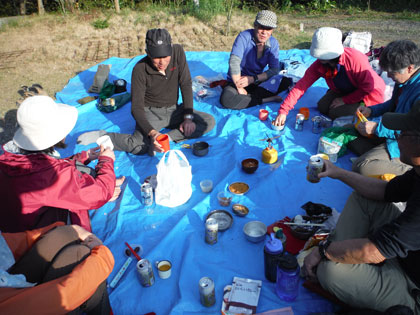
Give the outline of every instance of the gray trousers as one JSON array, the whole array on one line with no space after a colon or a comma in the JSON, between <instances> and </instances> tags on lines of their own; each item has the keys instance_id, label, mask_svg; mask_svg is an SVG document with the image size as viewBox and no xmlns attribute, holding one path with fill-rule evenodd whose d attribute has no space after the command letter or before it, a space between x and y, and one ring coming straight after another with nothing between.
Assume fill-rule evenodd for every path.
<instances>
[{"instance_id":1,"label":"gray trousers","mask_svg":"<svg viewBox=\"0 0 420 315\"><path fill-rule=\"evenodd\" d=\"M337 98L344 96L346 94L337 93L329 89L326 94L318 101L317 106L319 111L323 114L331 118L331 119L335 119L339 117L346 116L354 115L357 109L360 105L360 103L349 104L345 104L334 108L330 108L332 102Z\"/></svg>"},{"instance_id":2,"label":"gray trousers","mask_svg":"<svg viewBox=\"0 0 420 315\"><path fill-rule=\"evenodd\" d=\"M322 261L317 267L317 276L323 288L334 294L342 301L353 307L374 309L382 312L395 305L406 305L418 314L420 309L411 294L412 290L417 288L404 272L396 259L388 259L382 265L362 264L344 264L327 261ZM369 234L401 214L395 204L370 200L352 192L338 220L336 228L329 238L334 241L361 238L365 238Z\"/></svg>"},{"instance_id":3,"label":"gray trousers","mask_svg":"<svg viewBox=\"0 0 420 315\"><path fill-rule=\"evenodd\" d=\"M210 131L215 127L215 120L213 116L204 112L194 111L194 118L193 120L196 125L196 129L192 135L187 138L179 129L180 124L184 121L184 111L183 106L172 105L174 106L160 108L156 107L149 107L145 108L146 119L155 130L159 131L164 128L172 129L167 133L173 141L178 142L182 141L188 138L197 138ZM147 153L151 145L149 136L143 133L137 125L133 134L107 133L110 137L114 145L114 150L119 151L123 151L134 154L139 155Z\"/></svg>"},{"instance_id":4,"label":"gray trousers","mask_svg":"<svg viewBox=\"0 0 420 315\"><path fill-rule=\"evenodd\" d=\"M391 159L387 149L386 143L382 143L374 147L365 153L361 155L358 159L354 161L352 166L352 170L366 176L373 175L390 174L401 175L412 168L411 166L401 162L399 158Z\"/></svg>"}]
</instances>

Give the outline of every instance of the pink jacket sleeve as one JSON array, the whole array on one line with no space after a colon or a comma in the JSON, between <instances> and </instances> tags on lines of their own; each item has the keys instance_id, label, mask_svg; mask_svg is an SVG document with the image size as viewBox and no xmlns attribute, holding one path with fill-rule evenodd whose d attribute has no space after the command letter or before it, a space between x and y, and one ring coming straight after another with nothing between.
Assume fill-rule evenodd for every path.
<instances>
[{"instance_id":1,"label":"pink jacket sleeve","mask_svg":"<svg viewBox=\"0 0 420 315\"><path fill-rule=\"evenodd\" d=\"M321 73L319 72L317 64L320 62L315 61L306 71L303 77L296 83L295 87L291 90L286 98L283 103L282 103L278 112L281 114L287 115L289 111L293 109L298 100L299 100L309 87L321 77Z\"/></svg>"}]
</instances>

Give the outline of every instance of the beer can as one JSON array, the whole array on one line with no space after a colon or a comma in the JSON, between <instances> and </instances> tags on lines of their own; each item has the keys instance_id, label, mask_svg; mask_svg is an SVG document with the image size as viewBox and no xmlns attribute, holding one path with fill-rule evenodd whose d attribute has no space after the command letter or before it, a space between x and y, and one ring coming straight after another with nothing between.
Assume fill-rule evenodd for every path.
<instances>
[{"instance_id":1,"label":"beer can","mask_svg":"<svg viewBox=\"0 0 420 315\"><path fill-rule=\"evenodd\" d=\"M300 131L304 130L303 129L303 126L305 117L304 114L300 113L299 113L296 115L295 130Z\"/></svg>"},{"instance_id":2,"label":"beer can","mask_svg":"<svg viewBox=\"0 0 420 315\"><path fill-rule=\"evenodd\" d=\"M317 175L323 170L324 164L324 160L319 156L314 155L310 157L307 168L307 180L312 183L318 183L320 180Z\"/></svg>"},{"instance_id":3,"label":"beer can","mask_svg":"<svg viewBox=\"0 0 420 315\"><path fill-rule=\"evenodd\" d=\"M206 220L205 225L205 242L209 244L213 244L217 243L218 229L218 224L217 220L213 218L210 218Z\"/></svg>"},{"instance_id":4,"label":"beer can","mask_svg":"<svg viewBox=\"0 0 420 315\"><path fill-rule=\"evenodd\" d=\"M146 182L141 185L141 198L142 204L147 206L153 204L153 189L152 185L148 182Z\"/></svg>"},{"instance_id":5,"label":"beer can","mask_svg":"<svg viewBox=\"0 0 420 315\"><path fill-rule=\"evenodd\" d=\"M149 287L153 285L155 281L155 279L152 266L150 262L146 259L140 259L142 260L138 261L136 266L140 281L142 286L147 287Z\"/></svg>"},{"instance_id":6,"label":"beer can","mask_svg":"<svg viewBox=\"0 0 420 315\"><path fill-rule=\"evenodd\" d=\"M312 118L312 122L313 124L312 128L312 132L318 134L316 133L320 133L322 129L321 122L322 124L322 118L320 116L316 116Z\"/></svg>"},{"instance_id":7,"label":"beer can","mask_svg":"<svg viewBox=\"0 0 420 315\"><path fill-rule=\"evenodd\" d=\"M209 307L215 304L215 287L214 282L211 278L207 277L204 277L199 280L199 284L200 300L201 304L207 307Z\"/></svg>"}]
</instances>

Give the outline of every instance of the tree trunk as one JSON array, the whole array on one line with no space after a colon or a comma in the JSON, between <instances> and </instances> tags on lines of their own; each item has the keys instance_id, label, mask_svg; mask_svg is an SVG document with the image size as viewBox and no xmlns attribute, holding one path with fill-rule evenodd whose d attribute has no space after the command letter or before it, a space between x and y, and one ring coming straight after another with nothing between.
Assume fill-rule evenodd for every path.
<instances>
[{"instance_id":1,"label":"tree trunk","mask_svg":"<svg viewBox=\"0 0 420 315\"><path fill-rule=\"evenodd\" d=\"M26 0L19 0L19 7L20 15L26 15Z\"/></svg>"},{"instance_id":2,"label":"tree trunk","mask_svg":"<svg viewBox=\"0 0 420 315\"><path fill-rule=\"evenodd\" d=\"M45 12L45 10L43 4L43 0L39 0L37 1L38 3L38 11L39 15L43 15Z\"/></svg>"},{"instance_id":3,"label":"tree trunk","mask_svg":"<svg viewBox=\"0 0 420 315\"><path fill-rule=\"evenodd\" d=\"M120 9L119 0L113 0L115 1L115 5L116 13L120 13Z\"/></svg>"}]
</instances>

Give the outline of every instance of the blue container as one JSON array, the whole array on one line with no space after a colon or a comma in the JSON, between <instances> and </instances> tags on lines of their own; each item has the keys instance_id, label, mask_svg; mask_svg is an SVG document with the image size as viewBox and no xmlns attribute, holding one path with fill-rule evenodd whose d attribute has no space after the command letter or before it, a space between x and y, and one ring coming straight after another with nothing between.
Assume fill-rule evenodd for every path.
<instances>
[{"instance_id":1,"label":"blue container","mask_svg":"<svg viewBox=\"0 0 420 315\"><path fill-rule=\"evenodd\" d=\"M297 262L296 257L289 254L285 254L278 260L277 271L277 276L275 290L276 294L283 300L287 301L291 301L295 300L298 294L299 284L299 278L300 268Z\"/></svg>"},{"instance_id":2,"label":"blue container","mask_svg":"<svg viewBox=\"0 0 420 315\"><path fill-rule=\"evenodd\" d=\"M283 245L280 240L275 238L274 233L270 233L270 240L265 244L264 249L264 267L265 275L266 279L272 282L276 282L277 265L278 265L279 258L283 256Z\"/></svg>"}]
</instances>

